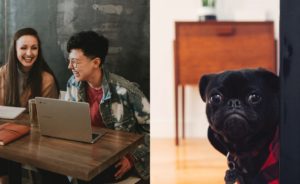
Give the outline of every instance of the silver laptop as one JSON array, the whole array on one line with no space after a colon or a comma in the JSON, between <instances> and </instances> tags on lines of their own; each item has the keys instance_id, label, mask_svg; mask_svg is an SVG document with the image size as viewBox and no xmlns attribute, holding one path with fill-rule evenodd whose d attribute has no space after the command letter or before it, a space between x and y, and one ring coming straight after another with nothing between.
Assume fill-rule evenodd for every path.
<instances>
[{"instance_id":1,"label":"silver laptop","mask_svg":"<svg viewBox=\"0 0 300 184\"><path fill-rule=\"evenodd\" d=\"M99 139L103 134L99 133L93 133L92 131L90 115L89 108L89 104L84 102L75 102L65 101L58 99L47 98L41 97L35 97L36 101L37 113L38 121L40 125L40 133L43 135L59 138L90 143L93 143Z\"/></svg>"}]
</instances>

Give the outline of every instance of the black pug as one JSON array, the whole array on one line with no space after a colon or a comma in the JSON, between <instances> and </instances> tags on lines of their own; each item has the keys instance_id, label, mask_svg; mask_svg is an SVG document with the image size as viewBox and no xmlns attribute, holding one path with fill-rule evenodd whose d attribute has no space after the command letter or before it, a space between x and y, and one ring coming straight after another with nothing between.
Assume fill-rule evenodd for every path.
<instances>
[{"instance_id":1,"label":"black pug","mask_svg":"<svg viewBox=\"0 0 300 184\"><path fill-rule=\"evenodd\" d=\"M229 169L225 172L225 183L235 183L235 181L248 184L257 183L279 183L279 140L278 136L279 116L280 107L279 104L279 94L280 90L279 77L268 71L260 68L258 69L248 69L232 71L227 71L217 74L204 75L201 79L199 85L200 93L203 100L206 104L206 112L209 123L208 134L208 138L211 144L219 151L227 156Z\"/></svg>"}]
</instances>

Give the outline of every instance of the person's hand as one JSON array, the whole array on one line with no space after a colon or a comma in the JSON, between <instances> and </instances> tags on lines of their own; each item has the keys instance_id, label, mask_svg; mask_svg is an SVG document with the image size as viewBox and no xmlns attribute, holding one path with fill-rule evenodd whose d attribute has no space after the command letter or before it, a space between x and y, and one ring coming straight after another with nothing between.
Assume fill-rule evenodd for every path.
<instances>
[{"instance_id":1,"label":"person's hand","mask_svg":"<svg viewBox=\"0 0 300 184\"><path fill-rule=\"evenodd\" d=\"M125 156L121 158L119 162L114 166L117 168L119 168L117 172L116 172L114 176L116 180L120 179L122 176L132 168L131 161L130 163L129 159Z\"/></svg>"}]
</instances>

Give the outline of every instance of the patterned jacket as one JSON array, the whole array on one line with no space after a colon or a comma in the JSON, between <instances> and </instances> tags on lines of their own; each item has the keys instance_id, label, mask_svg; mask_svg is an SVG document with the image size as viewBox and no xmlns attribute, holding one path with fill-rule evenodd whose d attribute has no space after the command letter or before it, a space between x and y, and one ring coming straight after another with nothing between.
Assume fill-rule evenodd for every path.
<instances>
[{"instance_id":1,"label":"patterned jacket","mask_svg":"<svg viewBox=\"0 0 300 184\"><path fill-rule=\"evenodd\" d=\"M131 153L133 157L134 166L138 174L144 179L148 179L150 174L150 149L149 151L150 143L150 106L149 102L142 92L138 88L138 87L124 78L103 69L103 77L102 81L103 97L100 102L99 110L103 120L103 122L106 127L111 129L144 134L144 144L139 145L137 149ZM77 82L74 76L71 76L67 84L67 90L65 100L72 101L85 102L87 101L86 92L87 82Z\"/></svg>"}]
</instances>

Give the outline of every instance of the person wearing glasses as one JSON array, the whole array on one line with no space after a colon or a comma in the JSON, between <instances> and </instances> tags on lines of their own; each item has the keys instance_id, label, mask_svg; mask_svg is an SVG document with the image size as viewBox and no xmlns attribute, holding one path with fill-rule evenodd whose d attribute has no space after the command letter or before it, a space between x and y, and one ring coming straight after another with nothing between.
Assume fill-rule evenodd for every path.
<instances>
[{"instance_id":1,"label":"person wearing glasses","mask_svg":"<svg viewBox=\"0 0 300 184\"><path fill-rule=\"evenodd\" d=\"M37 96L40 96L54 98L58 98L59 94L59 90L58 83L52 71L46 62L42 54L41 43L37 31L32 28L24 28L17 31L14 35L9 51L7 61L0 69L0 105L20 107L28 107L28 100ZM9 174L9 179L10 183L21 183L21 164L3 159L0 159L0 174L1 176Z\"/></svg>"},{"instance_id":2,"label":"person wearing glasses","mask_svg":"<svg viewBox=\"0 0 300 184\"><path fill-rule=\"evenodd\" d=\"M123 157L117 162L96 177L91 182L78 181L79 184L86 183L110 183L122 180L130 175L137 175L142 179L141 183L149 183L150 154L149 147L150 142L149 138L150 128L150 107L148 100L135 84L130 82L124 78L115 74L109 72L104 66L109 44L107 38L99 35L95 32L91 31L84 31L73 35L67 42L67 50L69 54L68 63L68 67L73 73L67 83L67 90L65 100L72 101L89 103L91 120L92 126L102 127L129 132L144 134L144 143L139 145L137 149ZM55 178L56 183L67 183L65 177L51 172L43 172L42 177L42 182L53 181Z\"/></svg>"}]
</instances>

